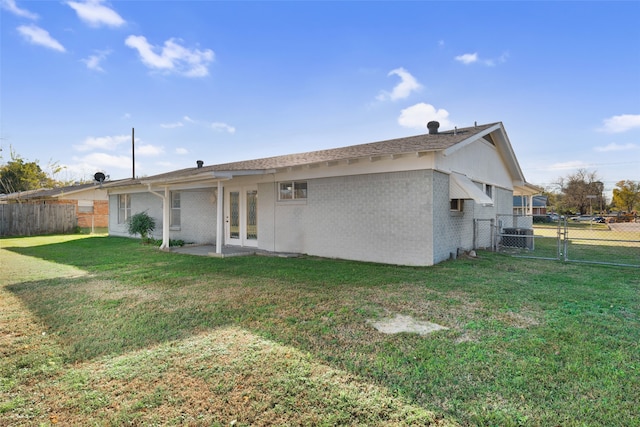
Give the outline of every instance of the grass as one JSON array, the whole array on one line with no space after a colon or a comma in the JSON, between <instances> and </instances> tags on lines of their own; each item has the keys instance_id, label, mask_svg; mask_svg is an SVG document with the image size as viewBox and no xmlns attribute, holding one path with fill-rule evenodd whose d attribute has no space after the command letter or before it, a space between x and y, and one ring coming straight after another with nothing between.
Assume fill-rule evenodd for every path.
<instances>
[{"instance_id":1,"label":"grass","mask_svg":"<svg viewBox=\"0 0 640 427\"><path fill-rule=\"evenodd\" d=\"M515 258L481 251L479 258L449 261L430 268L403 267L311 258L286 259L254 256L219 259L166 253L132 239L97 236L51 236L0 240L0 420L7 425L447 425L638 426L640 417L640 279L636 269ZM367 320L405 314L450 328L425 337L414 334L383 335L372 328Z\"/></svg>"}]
</instances>

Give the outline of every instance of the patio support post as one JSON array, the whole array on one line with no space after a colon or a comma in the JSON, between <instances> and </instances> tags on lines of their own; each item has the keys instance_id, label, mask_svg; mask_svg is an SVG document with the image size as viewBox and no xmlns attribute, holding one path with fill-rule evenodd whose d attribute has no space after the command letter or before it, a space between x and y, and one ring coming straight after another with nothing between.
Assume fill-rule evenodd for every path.
<instances>
[{"instance_id":1,"label":"patio support post","mask_svg":"<svg viewBox=\"0 0 640 427\"><path fill-rule=\"evenodd\" d=\"M224 194L222 181L219 179L217 187L217 196L216 200L217 204L217 219L216 223L217 227L216 232L216 254L222 254L223 236L224 231L223 220L223 194Z\"/></svg>"},{"instance_id":2,"label":"patio support post","mask_svg":"<svg viewBox=\"0 0 640 427\"><path fill-rule=\"evenodd\" d=\"M164 190L163 205L163 236L162 243L160 249L169 250L170 222L170 215L171 203L169 187L165 186Z\"/></svg>"}]
</instances>

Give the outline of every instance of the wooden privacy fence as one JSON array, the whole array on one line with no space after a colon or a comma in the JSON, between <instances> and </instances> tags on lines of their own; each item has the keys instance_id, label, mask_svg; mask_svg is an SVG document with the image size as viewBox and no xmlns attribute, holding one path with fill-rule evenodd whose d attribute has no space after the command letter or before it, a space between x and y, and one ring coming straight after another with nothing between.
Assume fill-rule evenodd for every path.
<instances>
[{"instance_id":1,"label":"wooden privacy fence","mask_svg":"<svg viewBox=\"0 0 640 427\"><path fill-rule=\"evenodd\" d=\"M16 204L0 204L0 236L26 236L47 234L70 233L76 231L77 219L74 205L56 204L40 204L18 203Z\"/></svg>"}]
</instances>

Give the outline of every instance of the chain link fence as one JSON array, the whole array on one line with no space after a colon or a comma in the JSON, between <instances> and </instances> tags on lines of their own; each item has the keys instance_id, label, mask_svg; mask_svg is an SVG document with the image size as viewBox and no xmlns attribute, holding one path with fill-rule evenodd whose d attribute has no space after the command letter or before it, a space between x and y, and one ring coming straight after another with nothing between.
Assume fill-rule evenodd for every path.
<instances>
[{"instance_id":1,"label":"chain link fence","mask_svg":"<svg viewBox=\"0 0 640 427\"><path fill-rule=\"evenodd\" d=\"M547 216L539 217L516 215L498 215L495 220L476 220L474 231L474 243L477 248L489 249L511 254L515 256L623 266L640 267L640 223L635 220L628 222L596 222L592 220L574 220L563 218L553 222ZM487 240L490 244L486 245Z\"/></svg>"}]
</instances>

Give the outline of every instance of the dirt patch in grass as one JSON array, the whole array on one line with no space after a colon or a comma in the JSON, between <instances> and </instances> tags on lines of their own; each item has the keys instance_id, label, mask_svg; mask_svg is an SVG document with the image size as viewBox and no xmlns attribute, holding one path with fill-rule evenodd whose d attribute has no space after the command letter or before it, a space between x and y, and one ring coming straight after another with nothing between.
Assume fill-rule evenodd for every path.
<instances>
[{"instance_id":1,"label":"dirt patch in grass","mask_svg":"<svg viewBox=\"0 0 640 427\"><path fill-rule=\"evenodd\" d=\"M376 321L368 321L377 331L387 334L392 334L404 332L415 333L425 336L439 330L446 330L447 328L434 323L416 320L410 316L396 315L395 317L383 319Z\"/></svg>"}]
</instances>

